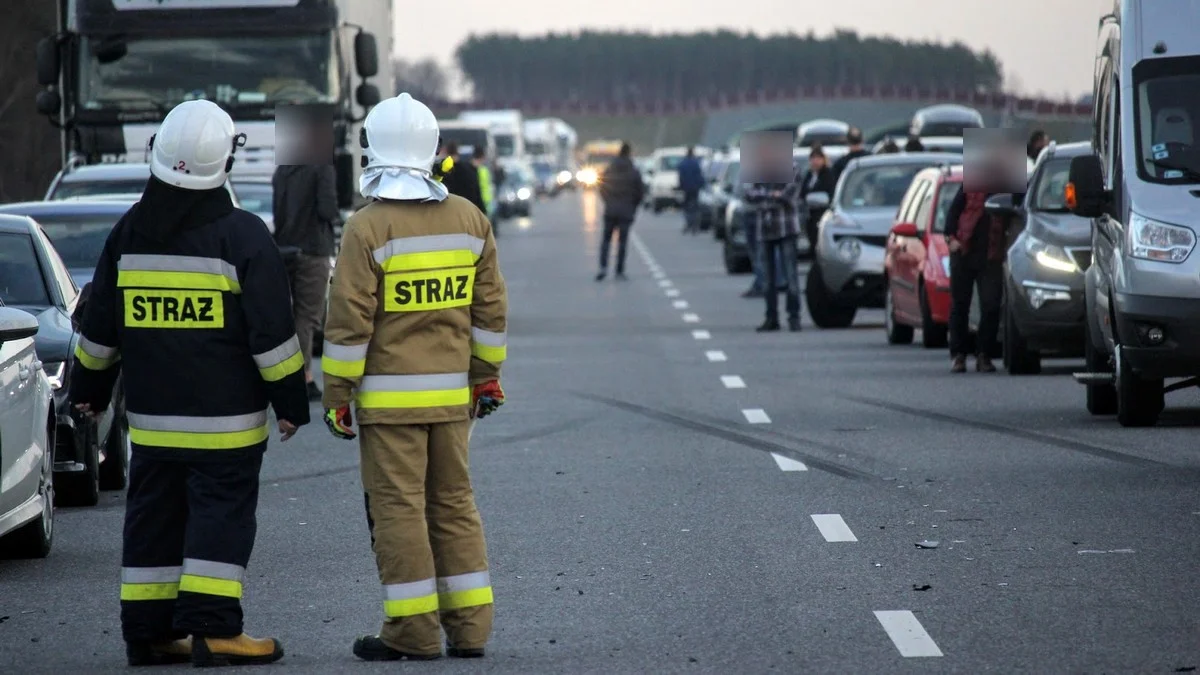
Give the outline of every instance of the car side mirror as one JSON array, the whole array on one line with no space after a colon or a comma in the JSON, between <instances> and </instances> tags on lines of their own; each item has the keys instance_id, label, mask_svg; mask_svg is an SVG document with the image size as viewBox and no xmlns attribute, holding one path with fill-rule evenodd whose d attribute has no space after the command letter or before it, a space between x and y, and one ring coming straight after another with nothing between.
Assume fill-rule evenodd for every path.
<instances>
[{"instance_id":1,"label":"car side mirror","mask_svg":"<svg viewBox=\"0 0 1200 675\"><path fill-rule=\"evenodd\" d=\"M829 207L830 203L830 199L828 194L824 192L816 192L808 194L805 200L806 204L811 210L825 209Z\"/></svg>"},{"instance_id":2,"label":"car side mirror","mask_svg":"<svg viewBox=\"0 0 1200 675\"><path fill-rule=\"evenodd\" d=\"M11 341L29 338L37 334L39 325L35 316L24 311L12 308L0 307L0 344Z\"/></svg>"},{"instance_id":3,"label":"car side mirror","mask_svg":"<svg viewBox=\"0 0 1200 675\"><path fill-rule=\"evenodd\" d=\"M354 43L355 67L360 78L366 78L373 77L378 74L379 66L376 40L373 34L365 32L360 32L355 36Z\"/></svg>"},{"instance_id":4,"label":"car side mirror","mask_svg":"<svg viewBox=\"0 0 1200 675\"><path fill-rule=\"evenodd\" d=\"M986 212L992 214L1006 217L1015 215L1017 210L1013 194L1004 193L995 195L986 200L984 207Z\"/></svg>"},{"instance_id":5,"label":"car side mirror","mask_svg":"<svg viewBox=\"0 0 1200 675\"><path fill-rule=\"evenodd\" d=\"M891 229L891 234L897 237L904 237L915 238L919 236L919 232L915 223L897 223Z\"/></svg>"},{"instance_id":6,"label":"car side mirror","mask_svg":"<svg viewBox=\"0 0 1200 675\"><path fill-rule=\"evenodd\" d=\"M1073 158L1070 165L1068 182L1064 189L1064 199L1066 207L1075 215L1086 218L1097 218L1104 214L1110 202L1110 195L1104 186L1103 172L1099 157L1095 155L1086 155Z\"/></svg>"}]
</instances>

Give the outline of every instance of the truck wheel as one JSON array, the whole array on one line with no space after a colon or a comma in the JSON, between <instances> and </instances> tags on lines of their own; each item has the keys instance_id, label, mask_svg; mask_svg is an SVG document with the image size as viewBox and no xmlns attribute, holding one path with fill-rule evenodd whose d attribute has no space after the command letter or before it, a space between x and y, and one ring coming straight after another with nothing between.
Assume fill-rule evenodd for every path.
<instances>
[{"instance_id":1,"label":"truck wheel","mask_svg":"<svg viewBox=\"0 0 1200 675\"><path fill-rule=\"evenodd\" d=\"M893 345L902 344L912 344L914 336L914 327L900 323L895 319L893 292L885 277L885 329L888 343Z\"/></svg>"},{"instance_id":2,"label":"truck wheel","mask_svg":"<svg viewBox=\"0 0 1200 675\"><path fill-rule=\"evenodd\" d=\"M923 278L919 283L919 299L922 318L922 339L923 347L929 349L948 347L948 325L935 322L932 316L924 284Z\"/></svg>"},{"instance_id":3,"label":"truck wheel","mask_svg":"<svg viewBox=\"0 0 1200 675\"><path fill-rule=\"evenodd\" d=\"M858 309L854 306L838 304L829 292L824 282L818 264L814 263L810 268L806 279L805 298L810 315L815 325L821 328L848 328L853 322Z\"/></svg>"},{"instance_id":4,"label":"truck wheel","mask_svg":"<svg viewBox=\"0 0 1200 675\"><path fill-rule=\"evenodd\" d=\"M1117 395L1115 386L1109 382L1104 384L1091 384L1086 386L1086 402L1088 412L1097 416L1117 414ZM1091 322L1090 317L1087 321L1087 332L1085 336L1085 358L1087 371L1092 373L1103 372L1112 372L1107 356L1094 347L1090 326Z\"/></svg>"},{"instance_id":5,"label":"truck wheel","mask_svg":"<svg viewBox=\"0 0 1200 675\"><path fill-rule=\"evenodd\" d=\"M1026 375L1039 374L1041 370L1041 358L1039 353L1029 349L1025 341L1021 335L1011 312L1006 310L1004 314L1004 338L1002 346L1003 352L1003 361L1009 375Z\"/></svg>"},{"instance_id":6,"label":"truck wheel","mask_svg":"<svg viewBox=\"0 0 1200 675\"><path fill-rule=\"evenodd\" d=\"M1147 427L1155 425L1164 407L1163 381L1159 379L1144 379L1137 376L1128 362L1122 355L1123 348L1119 343L1116 347L1116 390L1118 422L1125 427Z\"/></svg>"}]
</instances>

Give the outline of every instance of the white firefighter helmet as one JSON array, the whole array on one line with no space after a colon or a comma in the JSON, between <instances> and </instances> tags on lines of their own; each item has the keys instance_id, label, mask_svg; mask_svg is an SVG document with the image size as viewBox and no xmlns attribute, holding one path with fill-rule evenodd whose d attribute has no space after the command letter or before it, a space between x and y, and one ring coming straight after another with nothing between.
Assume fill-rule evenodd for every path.
<instances>
[{"instance_id":1,"label":"white firefighter helmet","mask_svg":"<svg viewBox=\"0 0 1200 675\"><path fill-rule=\"evenodd\" d=\"M234 124L229 114L213 102L204 100L182 102L168 113L157 132L151 139L150 173L167 184L191 190L206 190L221 187L225 182L230 169L235 145L240 141L244 143L244 135L235 134Z\"/></svg>"},{"instance_id":2,"label":"white firefighter helmet","mask_svg":"<svg viewBox=\"0 0 1200 675\"><path fill-rule=\"evenodd\" d=\"M398 96L384 100L372 108L364 121L360 141L363 148L365 161L364 168L385 167L397 167L429 172L435 159L439 137L439 129L436 117L430 109L407 93L403 93Z\"/></svg>"}]
</instances>

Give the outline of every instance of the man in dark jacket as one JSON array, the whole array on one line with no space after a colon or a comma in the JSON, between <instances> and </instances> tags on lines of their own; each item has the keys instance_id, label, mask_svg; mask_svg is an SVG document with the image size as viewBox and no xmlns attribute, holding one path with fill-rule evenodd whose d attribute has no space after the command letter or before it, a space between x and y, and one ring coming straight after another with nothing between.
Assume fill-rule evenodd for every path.
<instances>
[{"instance_id":1,"label":"man in dark jacket","mask_svg":"<svg viewBox=\"0 0 1200 675\"><path fill-rule=\"evenodd\" d=\"M809 168L800 187L800 200L805 218L804 224L805 234L809 241L812 251L816 251L819 232L818 223L824 213L825 209L807 207L804 203L810 194L824 193L831 201L836 187L836 180L834 176L834 171L829 168L826 155L820 145L814 145L810 151L809 162Z\"/></svg>"},{"instance_id":2,"label":"man in dark jacket","mask_svg":"<svg viewBox=\"0 0 1200 675\"><path fill-rule=\"evenodd\" d=\"M849 131L847 136L849 145L849 152L835 162L832 168L832 180L835 185L844 170L851 160L871 154L864 146L863 134L860 129L852 127Z\"/></svg>"},{"instance_id":3,"label":"man in dark jacket","mask_svg":"<svg viewBox=\"0 0 1200 675\"><path fill-rule=\"evenodd\" d=\"M796 240L799 234L798 205L800 188L792 162L790 143L781 149L768 143L757 150L757 157L743 150L743 161L748 164L746 174L758 182L746 185L743 198L748 210L754 213L765 283L766 318L763 324L757 328L757 332L771 332L780 330L778 307L778 276L783 276L789 327L792 332L801 330Z\"/></svg>"},{"instance_id":4,"label":"man in dark jacket","mask_svg":"<svg viewBox=\"0 0 1200 675\"><path fill-rule=\"evenodd\" d=\"M478 170L471 161L460 158L458 144L450 141L446 146L447 156L453 159L453 167L443 175L442 182L450 193L463 197L472 203L486 215L487 207L483 199Z\"/></svg>"},{"instance_id":5,"label":"man in dark jacket","mask_svg":"<svg viewBox=\"0 0 1200 675\"><path fill-rule=\"evenodd\" d=\"M679 187L683 194L682 208L684 212L685 220L684 233L698 234L699 230L699 192L706 185L700 162L695 156L694 147L688 147L686 156L680 163L677 170Z\"/></svg>"},{"instance_id":6,"label":"man in dark jacket","mask_svg":"<svg viewBox=\"0 0 1200 675\"><path fill-rule=\"evenodd\" d=\"M623 279L629 231L633 223L637 210L643 199L645 187L640 173L631 160L631 146L623 142L618 156L605 169L600 177L600 195L604 202L604 227L600 249L600 265L596 280L601 281L606 278L612 237L616 233L619 237L616 268L616 279Z\"/></svg>"},{"instance_id":7,"label":"man in dark jacket","mask_svg":"<svg viewBox=\"0 0 1200 675\"><path fill-rule=\"evenodd\" d=\"M273 211L276 243L288 254L287 258L294 318L303 357L307 391L310 400L320 400L322 394L313 379L311 365L313 336L323 322L328 285L332 268L331 260L335 253L335 227L340 220L337 198L335 167L330 163L278 165L273 177Z\"/></svg>"},{"instance_id":8,"label":"man in dark jacket","mask_svg":"<svg viewBox=\"0 0 1200 675\"><path fill-rule=\"evenodd\" d=\"M983 206L992 193L988 191L969 191L964 187L949 206L946 222L945 236L950 252L951 289L950 346L952 357L952 372L961 373L966 371L967 339L969 328L969 313L974 291L978 289L980 304L980 319L977 336L976 365L979 372L996 372L990 357L996 346L1000 320L1003 286L1003 266L1005 258L1005 225L1003 221L987 213Z\"/></svg>"}]
</instances>

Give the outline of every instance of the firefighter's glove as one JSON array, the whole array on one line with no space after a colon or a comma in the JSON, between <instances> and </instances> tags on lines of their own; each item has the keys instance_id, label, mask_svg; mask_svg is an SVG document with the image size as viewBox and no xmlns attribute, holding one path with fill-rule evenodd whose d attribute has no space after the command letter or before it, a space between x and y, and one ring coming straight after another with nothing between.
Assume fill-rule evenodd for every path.
<instances>
[{"instance_id":1,"label":"firefighter's glove","mask_svg":"<svg viewBox=\"0 0 1200 675\"><path fill-rule=\"evenodd\" d=\"M485 417L499 408L505 401L505 396L498 380L492 380L475 386L473 390L473 402L472 417L476 419Z\"/></svg>"},{"instance_id":2,"label":"firefighter's glove","mask_svg":"<svg viewBox=\"0 0 1200 675\"><path fill-rule=\"evenodd\" d=\"M353 423L349 405L345 405L335 409L326 409L324 419L326 425L334 436L344 440L352 440L356 438L356 434L353 430L352 425Z\"/></svg>"}]
</instances>

